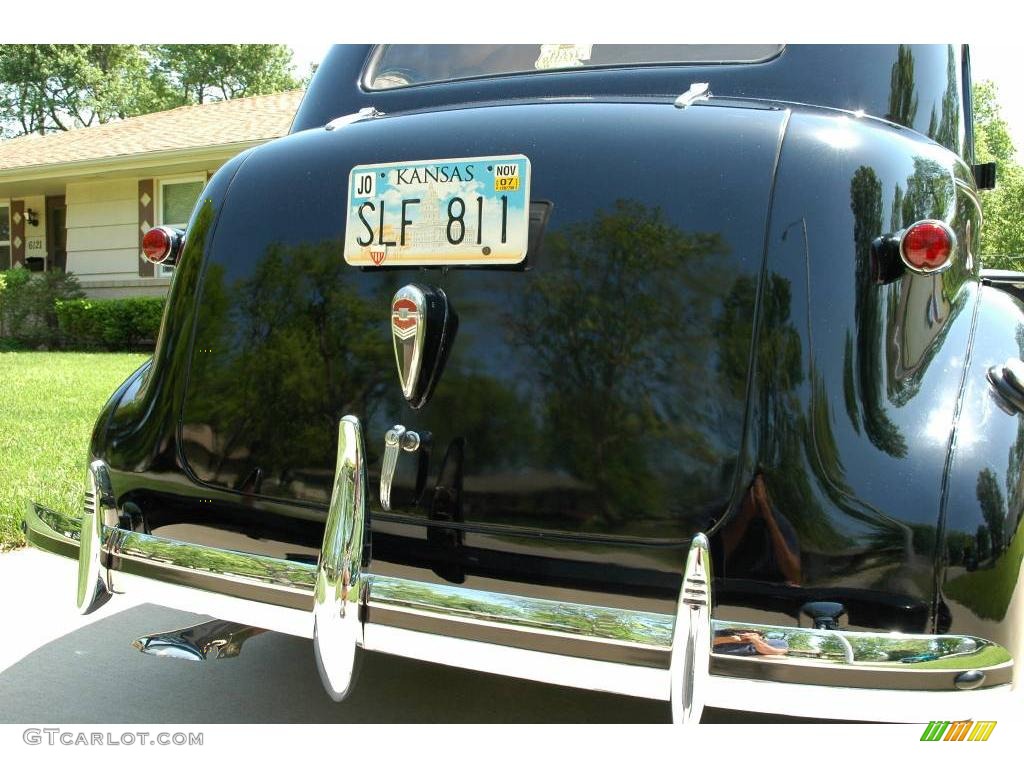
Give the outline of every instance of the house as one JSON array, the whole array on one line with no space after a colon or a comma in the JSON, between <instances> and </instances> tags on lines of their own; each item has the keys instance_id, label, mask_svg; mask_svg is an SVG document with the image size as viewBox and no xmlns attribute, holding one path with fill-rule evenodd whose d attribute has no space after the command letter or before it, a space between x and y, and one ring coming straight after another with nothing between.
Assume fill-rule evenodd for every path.
<instances>
[{"instance_id":1,"label":"house","mask_svg":"<svg viewBox=\"0 0 1024 768\"><path fill-rule=\"evenodd\" d=\"M130 295L162 295L168 290L170 270L153 265L141 257L141 236L154 225L183 226L209 177L236 153L287 133L303 92L295 91L188 106L66 132L27 136L0 142L0 270L20 265L36 271L60 269L76 275L87 296L102 298Z\"/></svg>"}]
</instances>

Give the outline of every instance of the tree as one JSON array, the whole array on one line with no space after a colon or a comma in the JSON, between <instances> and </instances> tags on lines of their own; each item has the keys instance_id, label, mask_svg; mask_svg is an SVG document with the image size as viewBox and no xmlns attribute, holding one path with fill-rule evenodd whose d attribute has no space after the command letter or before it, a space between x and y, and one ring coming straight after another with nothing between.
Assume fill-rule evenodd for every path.
<instances>
[{"instance_id":1,"label":"tree","mask_svg":"<svg viewBox=\"0 0 1024 768\"><path fill-rule=\"evenodd\" d=\"M976 163L996 162L998 167L997 189L982 193L984 220L982 232L983 266L991 268L1024 269L1024 221L1021 214L1024 209L1024 169L1015 160L1015 148L1006 123L1000 113L997 85L991 81L981 81L973 85L972 102L974 114L975 147Z\"/></svg>"},{"instance_id":2,"label":"tree","mask_svg":"<svg viewBox=\"0 0 1024 768\"><path fill-rule=\"evenodd\" d=\"M184 103L197 103L277 92L298 87L299 83L290 73L292 52L288 47L281 45L234 45L230 44L198 45L154 45L151 49L157 60L159 69L177 90Z\"/></svg>"},{"instance_id":3,"label":"tree","mask_svg":"<svg viewBox=\"0 0 1024 768\"><path fill-rule=\"evenodd\" d=\"M995 161L1006 164L1015 164L1015 150L1006 121L1001 117L1001 110L998 100L998 87L993 81L986 80L974 83L972 91L972 106L974 119L975 149L979 162Z\"/></svg>"},{"instance_id":4,"label":"tree","mask_svg":"<svg viewBox=\"0 0 1024 768\"><path fill-rule=\"evenodd\" d=\"M291 74L291 50L281 45L7 45L0 45L0 137L67 130L184 105L274 92L299 86Z\"/></svg>"},{"instance_id":5,"label":"tree","mask_svg":"<svg viewBox=\"0 0 1024 768\"><path fill-rule=\"evenodd\" d=\"M9 135L50 132L85 126L165 108L165 94L144 51L137 46L125 45L0 45L0 130Z\"/></svg>"}]
</instances>

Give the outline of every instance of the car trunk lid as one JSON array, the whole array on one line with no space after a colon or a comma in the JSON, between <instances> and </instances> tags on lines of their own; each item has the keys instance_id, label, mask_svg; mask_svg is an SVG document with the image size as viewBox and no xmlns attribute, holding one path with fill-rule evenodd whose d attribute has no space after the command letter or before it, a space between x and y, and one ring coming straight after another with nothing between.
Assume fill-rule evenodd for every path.
<instances>
[{"instance_id":1,"label":"car trunk lid","mask_svg":"<svg viewBox=\"0 0 1024 768\"><path fill-rule=\"evenodd\" d=\"M464 108L390 116L295 134L254 151L233 180L205 265L188 387L182 407L181 452L192 473L203 484L314 507L326 504L331 490L336 420L348 412L364 421L373 519L418 523L437 529L475 528L647 541L681 541L708 527L728 508L742 461L748 365L774 167L786 113L763 105L709 102L680 110L663 101L593 101L581 99ZM529 159L530 251L521 264L399 268L345 263L350 173L355 166L425 160L517 156ZM442 295L457 322L429 397L416 408L403 396L392 343L395 292L411 284ZM386 456L385 434L397 424L421 437L420 450L398 454L389 488L391 504L381 505L379 489Z\"/></svg>"}]
</instances>

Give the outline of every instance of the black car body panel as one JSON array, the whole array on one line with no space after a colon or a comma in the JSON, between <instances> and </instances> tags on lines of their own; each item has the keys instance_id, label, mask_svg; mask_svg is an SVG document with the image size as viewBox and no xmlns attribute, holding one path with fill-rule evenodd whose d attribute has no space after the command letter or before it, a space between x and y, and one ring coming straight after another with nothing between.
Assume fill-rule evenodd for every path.
<instances>
[{"instance_id":1,"label":"black car body panel","mask_svg":"<svg viewBox=\"0 0 1024 768\"><path fill-rule=\"evenodd\" d=\"M970 341L978 265L976 257L980 216L968 186L968 170L954 156L913 134L826 113L795 112L787 132L776 188L765 271L752 405L758 466L745 504L722 529L724 576L750 586L746 607L767 608L766 584L774 584L774 608L796 618L809 595L846 604L850 625L924 631L932 615L935 533L962 369ZM882 285L873 277L877 238L925 217L954 220L962 250L956 265L940 275L905 274Z\"/></svg>"},{"instance_id":2,"label":"black car body panel","mask_svg":"<svg viewBox=\"0 0 1024 768\"><path fill-rule=\"evenodd\" d=\"M945 480L937 539L942 544L936 560L937 597L936 632L956 632L968 627L985 632L1019 653L1024 649L1020 635L1018 575L1022 558L1020 528L1024 510L1024 485L1021 474L1024 451L1024 425L1020 398L1007 399L990 384L989 375L1008 361L1024 359L1024 303L1011 295L987 285L975 289L975 328L956 420L956 437Z\"/></svg>"},{"instance_id":3,"label":"black car body panel","mask_svg":"<svg viewBox=\"0 0 1024 768\"><path fill-rule=\"evenodd\" d=\"M406 492L391 510L403 522L426 518L455 490L437 481L443 456L459 443L460 522L656 542L683 542L721 516L733 490L743 422L746 366L751 326L722 326L727 296L736 302L736 284L753 286L760 271L770 187L786 112L733 106L682 112L667 104L546 103L391 116L334 131L305 131L255 153L237 175L210 251L200 294L195 346L182 417L182 452L196 478L207 484L279 499L326 505L334 467L328 427L341 412L358 413L373 436L398 423L433 435L429 485L436 488L412 505ZM351 165L423 157L503 156L530 147L532 199L552 205L542 247L521 269L357 269L338 261L346 183ZM386 324L392 293L410 281L442 288L458 315L459 327L449 360L429 403L413 410L394 387L391 341ZM634 135L627 125L644 135L661 159L654 169L638 173ZM368 444L372 485L384 444ZM727 389L704 372L733 366ZM746 293L743 314L750 319L755 296ZM267 177L278 179L280 192L266 189ZM399 475L396 494L412 481Z\"/></svg>"}]
</instances>

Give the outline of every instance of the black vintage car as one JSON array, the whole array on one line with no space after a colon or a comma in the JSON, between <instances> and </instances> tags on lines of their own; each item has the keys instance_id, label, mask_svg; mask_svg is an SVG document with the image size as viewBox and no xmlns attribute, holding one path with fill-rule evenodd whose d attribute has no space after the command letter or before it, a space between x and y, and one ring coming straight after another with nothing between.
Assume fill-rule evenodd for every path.
<instances>
[{"instance_id":1,"label":"black vintage car","mask_svg":"<svg viewBox=\"0 0 1024 768\"><path fill-rule=\"evenodd\" d=\"M337 46L321 63L287 137L238 155L211 179L184 232L156 228L145 239L147 255L177 267L154 357L114 392L95 425L82 521L34 505L26 523L33 544L79 560L78 604L87 613L123 590L141 589L152 601L214 616L214 623L137 640L140 649L193 658L238 653L247 636L264 629L312 638L324 685L335 700L347 694L360 653L376 651L536 680L669 701L676 722L698 722L704 705L833 718L908 720L968 717L1011 698L1024 645L1021 515L1024 504L1024 306L1011 292L1024 276L981 273L979 188L991 185L991 169L973 162L968 48L956 46L667 45L443 46Z\"/></svg>"}]
</instances>

